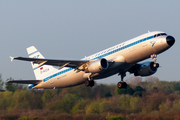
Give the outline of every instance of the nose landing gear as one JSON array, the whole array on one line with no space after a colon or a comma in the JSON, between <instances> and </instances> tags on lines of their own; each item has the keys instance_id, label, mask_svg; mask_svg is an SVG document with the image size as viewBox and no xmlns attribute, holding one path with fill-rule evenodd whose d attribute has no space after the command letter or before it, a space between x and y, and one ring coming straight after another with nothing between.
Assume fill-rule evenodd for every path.
<instances>
[{"instance_id":1,"label":"nose landing gear","mask_svg":"<svg viewBox=\"0 0 180 120\"><path fill-rule=\"evenodd\" d=\"M151 57L153 59L154 63L153 67L154 66L156 68L160 67L159 66L158 62L157 64L156 62L157 58L156 60L157 56L156 54L152 54Z\"/></svg>"}]
</instances>

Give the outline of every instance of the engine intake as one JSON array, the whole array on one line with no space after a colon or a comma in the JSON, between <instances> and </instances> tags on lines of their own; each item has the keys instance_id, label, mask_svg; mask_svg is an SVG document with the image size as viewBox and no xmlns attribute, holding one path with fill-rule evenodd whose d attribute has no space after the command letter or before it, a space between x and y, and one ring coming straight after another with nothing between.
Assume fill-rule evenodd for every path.
<instances>
[{"instance_id":1,"label":"engine intake","mask_svg":"<svg viewBox=\"0 0 180 120\"><path fill-rule=\"evenodd\" d=\"M90 72L91 73L97 73L108 68L108 63L106 59L104 58L97 60L90 63L85 71L86 73Z\"/></svg>"},{"instance_id":2,"label":"engine intake","mask_svg":"<svg viewBox=\"0 0 180 120\"><path fill-rule=\"evenodd\" d=\"M153 74L156 73L157 69L159 66L159 64L157 63L151 62L147 62L142 64L141 65L138 69L134 74L136 76L148 76Z\"/></svg>"}]
</instances>

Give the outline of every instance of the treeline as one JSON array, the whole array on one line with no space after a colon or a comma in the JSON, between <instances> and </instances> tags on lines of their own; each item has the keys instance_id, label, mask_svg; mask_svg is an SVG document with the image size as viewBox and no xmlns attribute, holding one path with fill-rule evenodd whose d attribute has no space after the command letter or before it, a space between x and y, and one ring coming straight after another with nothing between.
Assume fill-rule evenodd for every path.
<instances>
[{"instance_id":1,"label":"treeline","mask_svg":"<svg viewBox=\"0 0 180 120\"><path fill-rule=\"evenodd\" d=\"M68 120L97 120L101 119L106 120L140 120L180 120L180 82L178 81L169 82L165 81L159 81L158 78L152 77L148 77L143 81L141 77L137 77L126 80L129 83L127 89L119 89L114 85L108 85L100 84L93 87L86 87L85 85L81 85L74 87L59 89L48 89L41 91L28 89L26 86L14 84L5 84L4 89L7 89L3 92L0 92L0 120L10 120L14 119L23 120L45 120L43 119L52 120L57 120L61 119Z\"/></svg>"}]
</instances>

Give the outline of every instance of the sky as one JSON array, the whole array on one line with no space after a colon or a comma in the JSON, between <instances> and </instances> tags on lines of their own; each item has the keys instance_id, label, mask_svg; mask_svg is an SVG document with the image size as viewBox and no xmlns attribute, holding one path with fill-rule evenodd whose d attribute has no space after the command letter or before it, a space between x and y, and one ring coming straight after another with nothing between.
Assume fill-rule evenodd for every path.
<instances>
[{"instance_id":1,"label":"sky","mask_svg":"<svg viewBox=\"0 0 180 120\"><path fill-rule=\"evenodd\" d=\"M0 72L4 81L11 77L14 79L33 80L35 77L29 62L15 60L11 63L9 56L18 57L16 56L28 57L26 50L27 47L34 46L47 58L64 59L81 59L85 57L130 39L136 37L149 31L163 31L169 35L172 35L176 40L175 44L168 50L158 56L157 61L161 66L153 76L166 81L180 81L180 76L179 72L180 64L179 65L180 57L179 53L180 39L180 35L179 31L180 25L180 6L179 8L180 0L153 0L149 1L141 0L134 1L126 0L83 0L37 0L15 0L17 1L9 0L0 0L0 56L1 54L0 62ZM120 81L120 77L117 75L104 79L98 80L98 83L115 84ZM127 73L125 80L134 76ZM153 61L150 58L149 61Z\"/></svg>"}]
</instances>

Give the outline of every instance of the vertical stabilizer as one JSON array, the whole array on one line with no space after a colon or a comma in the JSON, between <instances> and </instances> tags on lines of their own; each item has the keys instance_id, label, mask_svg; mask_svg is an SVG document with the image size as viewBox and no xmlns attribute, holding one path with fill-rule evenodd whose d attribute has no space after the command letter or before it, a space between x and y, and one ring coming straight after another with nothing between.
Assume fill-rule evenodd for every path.
<instances>
[{"instance_id":1,"label":"vertical stabilizer","mask_svg":"<svg viewBox=\"0 0 180 120\"><path fill-rule=\"evenodd\" d=\"M39 80L43 79L49 76L55 72L59 70L50 65L43 65L39 67L39 65L32 62L31 63L35 76L37 80ZM28 46L27 51L30 59L31 58L44 58L42 54L33 46L29 47Z\"/></svg>"}]
</instances>

